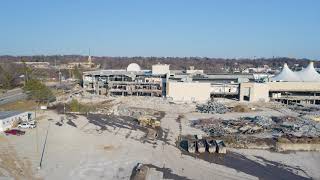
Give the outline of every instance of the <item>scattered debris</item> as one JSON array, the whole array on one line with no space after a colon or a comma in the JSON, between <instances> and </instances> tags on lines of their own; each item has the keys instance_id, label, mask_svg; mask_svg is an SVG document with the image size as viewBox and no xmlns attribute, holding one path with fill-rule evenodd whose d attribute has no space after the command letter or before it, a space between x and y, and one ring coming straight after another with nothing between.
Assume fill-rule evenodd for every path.
<instances>
[{"instance_id":1,"label":"scattered debris","mask_svg":"<svg viewBox=\"0 0 320 180\"><path fill-rule=\"evenodd\" d=\"M199 112L203 113L220 114L224 114L229 111L228 107L223 104L220 103L216 101L209 101L205 104L200 104L196 106L196 110Z\"/></svg>"},{"instance_id":2,"label":"scattered debris","mask_svg":"<svg viewBox=\"0 0 320 180\"><path fill-rule=\"evenodd\" d=\"M307 105L296 104L292 105L288 105L287 107L291 110L297 112L302 115L320 115L320 107L316 105Z\"/></svg>"},{"instance_id":3,"label":"scattered debris","mask_svg":"<svg viewBox=\"0 0 320 180\"><path fill-rule=\"evenodd\" d=\"M270 134L280 136L278 135L292 134L298 137L305 136L312 137L316 137L320 136L320 122L310 120L306 119L287 116L279 117L275 117L256 116L252 117L242 117L244 118L226 120L209 118L211 119L204 119L194 120L191 122L191 126L202 130L211 136L219 137L228 134L257 134L267 132L272 133Z\"/></svg>"},{"instance_id":4,"label":"scattered debris","mask_svg":"<svg viewBox=\"0 0 320 180\"><path fill-rule=\"evenodd\" d=\"M292 138L309 137L301 140L308 140L320 137L320 122L314 121L306 118L286 116L278 117L256 116L251 117L243 117L236 119L230 119L228 120L211 118L195 120L191 121L191 127L195 128L200 129L206 133L208 137L217 138L221 138L227 142L227 146L245 148L251 147L256 148L267 149L274 148L275 144L273 141L273 139L290 136ZM230 137L229 140L231 141L226 141L226 137Z\"/></svg>"}]
</instances>

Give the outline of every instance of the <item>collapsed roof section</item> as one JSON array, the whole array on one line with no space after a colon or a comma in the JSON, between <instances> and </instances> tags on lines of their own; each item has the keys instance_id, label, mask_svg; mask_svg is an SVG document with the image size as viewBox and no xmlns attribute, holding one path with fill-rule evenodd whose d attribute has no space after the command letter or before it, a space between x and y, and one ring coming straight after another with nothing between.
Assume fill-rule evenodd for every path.
<instances>
[{"instance_id":1,"label":"collapsed roof section","mask_svg":"<svg viewBox=\"0 0 320 180\"><path fill-rule=\"evenodd\" d=\"M320 74L315 70L313 61L312 63L311 61L308 66L300 71L293 72L288 66L286 63L284 65L282 71L278 74L271 78L271 81L277 81L296 82L320 82Z\"/></svg>"}]
</instances>

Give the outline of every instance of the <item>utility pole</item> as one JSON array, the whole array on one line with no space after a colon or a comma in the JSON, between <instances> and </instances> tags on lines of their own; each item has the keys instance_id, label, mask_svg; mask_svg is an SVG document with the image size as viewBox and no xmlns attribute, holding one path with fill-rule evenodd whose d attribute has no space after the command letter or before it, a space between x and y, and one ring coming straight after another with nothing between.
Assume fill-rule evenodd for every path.
<instances>
[{"instance_id":1,"label":"utility pole","mask_svg":"<svg viewBox=\"0 0 320 180\"><path fill-rule=\"evenodd\" d=\"M59 83L61 86L61 72L59 67Z\"/></svg>"},{"instance_id":2,"label":"utility pole","mask_svg":"<svg viewBox=\"0 0 320 180\"><path fill-rule=\"evenodd\" d=\"M48 126L46 135L45 140L43 147L41 156L39 165L38 169L41 169L42 165L43 156L45 151L46 144L49 130L50 126L50 121Z\"/></svg>"}]
</instances>

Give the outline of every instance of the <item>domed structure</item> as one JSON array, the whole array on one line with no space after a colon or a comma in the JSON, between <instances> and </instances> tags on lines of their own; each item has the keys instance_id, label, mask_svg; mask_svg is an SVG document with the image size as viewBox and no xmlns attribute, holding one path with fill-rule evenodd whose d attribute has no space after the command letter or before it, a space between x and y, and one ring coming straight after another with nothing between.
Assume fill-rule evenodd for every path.
<instances>
[{"instance_id":1,"label":"domed structure","mask_svg":"<svg viewBox=\"0 0 320 180\"><path fill-rule=\"evenodd\" d=\"M127 66L127 71L141 71L141 69L139 65L135 63L132 63Z\"/></svg>"}]
</instances>

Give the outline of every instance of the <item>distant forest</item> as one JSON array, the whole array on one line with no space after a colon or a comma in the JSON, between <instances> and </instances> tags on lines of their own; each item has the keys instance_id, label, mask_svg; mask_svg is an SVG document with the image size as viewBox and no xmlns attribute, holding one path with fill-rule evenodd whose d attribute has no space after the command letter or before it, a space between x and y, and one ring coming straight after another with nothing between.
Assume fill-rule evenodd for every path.
<instances>
[{"instance_id":1,"label":"distant forest","mask_svg":"<svg viewBox=\"0 0 320 180\"><path fill-rule=\"evenodd\" d=\"M97 64L100 64L102 69L121 69L126 68L128 64L132 63L136 63L140 65L144 69L151 69L151 65L159 63L170 64L170 69L182 70L193 66L197 69L202 69L209 73L214 72L218 73L223 71L227 68L231 70L236 68L241 70L250 67L260 67L264 65L277 69L282 66L284 62L288 63L289 67L294 67L295 64L305 67L309 61L308 59L299 59L283 57L267 58L245 59L228 59L218 58L196 57L106 57L92 56L93 62ZM21 61L21 60L28 61L44 62L48 62L52 65L58 64L63 64L71 62L83 62L87 60L88 56L74 55L53 55L51 56L0 56L0 63L6 62ZM315 63L315 67L320 67L320 62L316 61Z\"/></svg>"}]
</instances>

